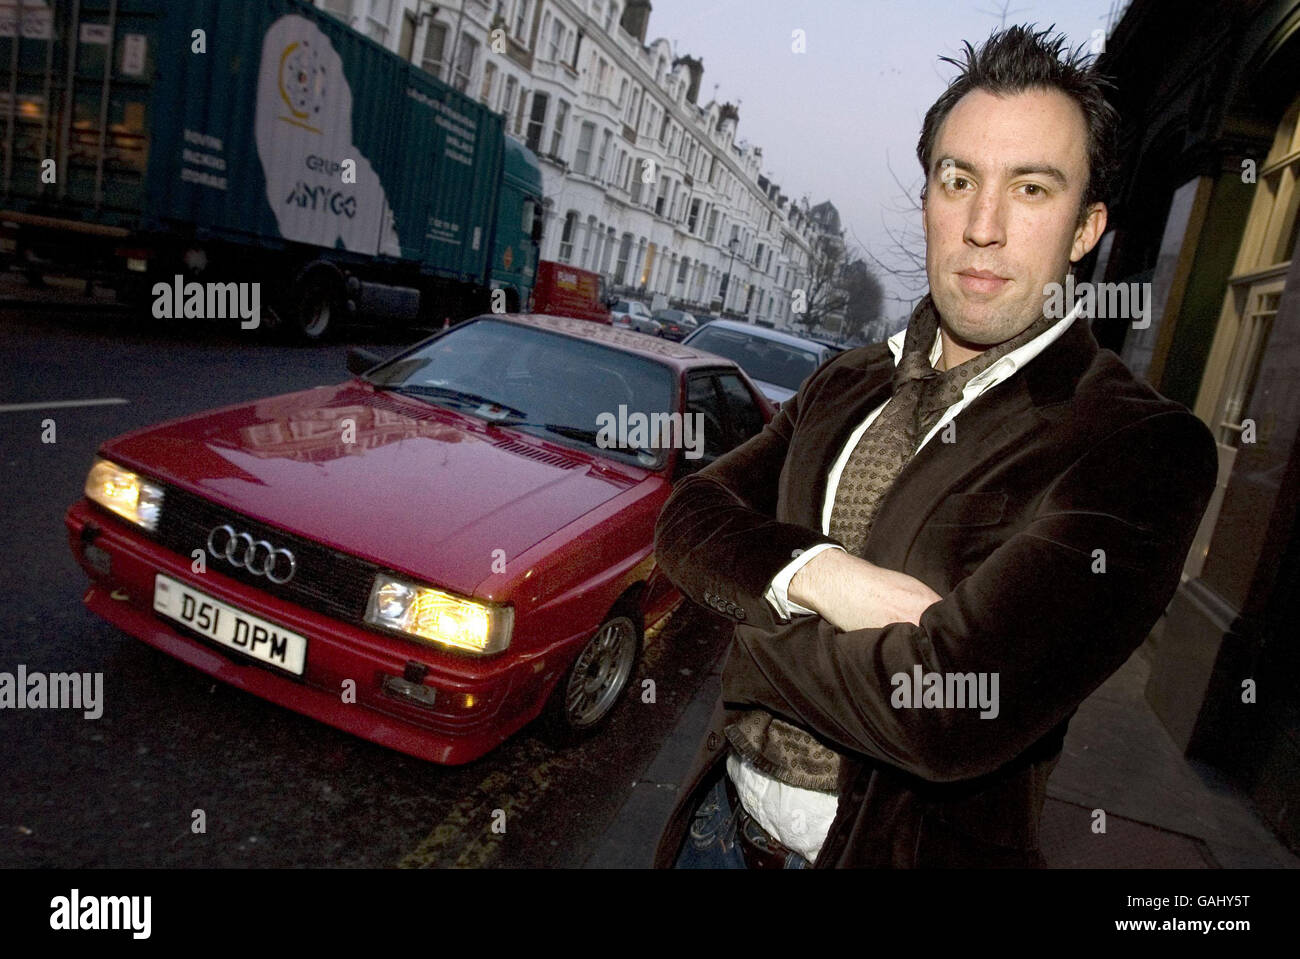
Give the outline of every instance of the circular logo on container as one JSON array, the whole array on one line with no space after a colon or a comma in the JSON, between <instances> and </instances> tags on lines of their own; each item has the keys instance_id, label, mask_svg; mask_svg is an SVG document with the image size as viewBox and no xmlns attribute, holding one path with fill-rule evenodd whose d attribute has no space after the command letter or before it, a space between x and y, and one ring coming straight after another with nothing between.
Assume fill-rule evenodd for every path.
<instances>
[{"instance_id":1,"label":"circular logo on container","mask_svg":"<svg viewBox=\"0 0 1300 959\"><path fill-rule=\"evenodd\" d=\"M281 58L279 84L281 95L293 114L300 120L314 119L321 112L326 92L326 72L316 52L306 40L293 43L286 47Z\"/></svg>"},{"instance_id":2,"label":"circular logo on container","mask_svg":"<svg viewBox=\"0 0 1300 959\"><path fill-rule=\"evenodd\" d=\"M507 247L503 254L503 264L506 269L510 269L513 262L513 251L512 247Z\"/></svg>"}]
</instances>

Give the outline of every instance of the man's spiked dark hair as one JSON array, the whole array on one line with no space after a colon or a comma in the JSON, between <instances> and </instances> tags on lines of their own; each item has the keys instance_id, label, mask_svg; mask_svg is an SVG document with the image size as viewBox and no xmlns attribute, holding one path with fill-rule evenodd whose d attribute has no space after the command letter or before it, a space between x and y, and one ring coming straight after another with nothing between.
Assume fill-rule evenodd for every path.
<instances>
[{"instance_id":1,"label":"man's spiked dark hair","mask_svg":"<svg viewBox=\"0 0 1300 959\"><path fill-rule=\"evenodd\" d=\"M1089 176L1079 213L1080 223L1091 203L1107 201L1116 171L1119 115L1106 96L1114 84L1097 72L1091 57L1084 54L1082 45L1071 53L1064 34L1048 35L1054 26L1036 33L1033 26L1015 25L993 33L977 51L965 40L965 62L947 56L939 59L957 66L960 72L926 113L916 151L928 184L934 146L941 123L964 95L979 88L997 96L1013 95L1031 88L1058 89L1080 106L1086 123Z\"/></svg>"}]
</instances>

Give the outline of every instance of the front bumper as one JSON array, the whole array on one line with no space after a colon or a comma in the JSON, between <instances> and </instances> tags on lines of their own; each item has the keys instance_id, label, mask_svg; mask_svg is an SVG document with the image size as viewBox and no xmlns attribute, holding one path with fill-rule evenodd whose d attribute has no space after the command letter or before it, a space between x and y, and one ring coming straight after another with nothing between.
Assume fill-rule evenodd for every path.
<instances>
[{"instance_id":1,"label":"front bumper","mask_svg":"<svg viewBox=\"0 0 1300 959\"><path fill-rule=\"evenodd\" d=\"M92 580L83 601L92 612L146 643L226 683L380 745L440 764L460 764L479 758L538 715L555 683L587 636L580 632L526 651L511 650L490 659L474 660L443 653L415 642L357 627L274 597L214 571L193 573L190 558L177 555L83 500L70 507L64 518L73 555ZM215 598L308 638L305 672L298 678L201 637L152 610L156 573L165 574ZM409 678L422 674L421 683L437 690L431 707L402 698L384 689L385 677ZM344 702L345 681L355 683L355 702Z\"/></svg>"}]
</instances>

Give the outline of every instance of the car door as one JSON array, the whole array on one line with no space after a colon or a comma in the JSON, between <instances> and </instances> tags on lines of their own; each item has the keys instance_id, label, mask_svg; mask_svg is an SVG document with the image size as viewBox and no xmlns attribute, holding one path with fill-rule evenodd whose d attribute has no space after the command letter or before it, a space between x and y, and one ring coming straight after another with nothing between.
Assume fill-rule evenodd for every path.
<instances>
[{"instance_id":1,"label":"car door","mask_svg":"<svg viewBox=\"0 0 1300 959\"><path fill-rule=\"evenodd\" d=\"M697 437L696 446L701 455L697 458L687 458L685 449L679 458L674 479L697 471L761 431L766 420L763 410L745 382L735 371L709 370L692 372L687 375L685 406L686 415L693 418L691 437Z\"/></svg>"}]
</instances>

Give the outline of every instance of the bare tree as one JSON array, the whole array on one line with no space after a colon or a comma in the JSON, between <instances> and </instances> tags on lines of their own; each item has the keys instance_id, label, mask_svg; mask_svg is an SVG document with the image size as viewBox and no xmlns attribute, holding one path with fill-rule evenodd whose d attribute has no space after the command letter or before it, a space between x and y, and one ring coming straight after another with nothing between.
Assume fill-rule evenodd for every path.
<instances>
[{"instance_id":1,"label":"bare tree","mask_svg":"<svg viewBox=\"0 0 1300 959\"><path fill-rule=\"evenodd\" d=\"M884 289L880 281L862 258L856 258L844 266L842 273L842 284L847 296L844 324L841 333L843 340L861 339L866 335L874 339L881 338L877 334L878 329L883 327Z\"/></svg>"},{"instance_id":2,"label":"bare tree","mask_svg":"<svg viewBox=\"0 0 1300 959\"><path fill-rule=\"evenodd\" d=\"M844 264L844 243L829 235L820 235L814 240L810 254L808 283L803 301L804 311L795 313L795 323L804 327L809 335L825 324L829 317L843 312L848 302L848 295L841 287L841 275Z\"/></svg>"},{"instance_id":3,"label":"bare tree","mask_svg":"<svg viewBox=\"0 0 1300 959\"><path fill-rule=\"evenodd\" d=\"M915 183L910 187L905 185L893 169L887 154L886 165L898 190L897 197L882 210L882 228L888 238L886 249L878 257L850 230L857 245L861 248L877 272L894 278L904 291L904 295L886 294L886 299L910 310L928 289L924 232L922 224L923 212L919 198L921 185Z\"/></svg>"}]
</instances>

